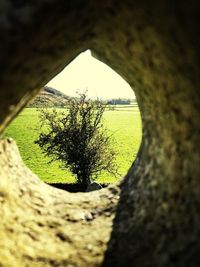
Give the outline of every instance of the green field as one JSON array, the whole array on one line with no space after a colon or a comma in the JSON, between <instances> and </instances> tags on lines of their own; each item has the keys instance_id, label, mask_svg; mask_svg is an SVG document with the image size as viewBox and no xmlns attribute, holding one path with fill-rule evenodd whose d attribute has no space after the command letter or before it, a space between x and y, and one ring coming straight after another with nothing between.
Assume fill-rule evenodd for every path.
<instances>
[{"instance_id":1,"label":"green field","mask_svg":"<svg viewBox=\"0 0 200 267\"><path fill-rule=\"evenodd\" d=\"M40 149L34 142L38 137L39 133L38 128L38 111L34 108L25 108L18 116L7 129L5 133L5 137L12 137L16 141L25 164L44 181L49 182L55 182L70 183L75 181L74 175L64 169L60 168L59 163L55 162L50 164L48 163L49 159L44 155ZM115 110L107 110L104 115L105 124L109 130L113 133L115 141L114 142L114 146L118 154L117 158L117 162L119 169L120 176L118 178L124 176L135 158L141 142L141 119L139 110L137 106L133 106L128 108L118 108L117 106ZM116 178L107 173L102 173L98 178L97 182L107 183L116 181Z\"/></svg>"}]
</instances>

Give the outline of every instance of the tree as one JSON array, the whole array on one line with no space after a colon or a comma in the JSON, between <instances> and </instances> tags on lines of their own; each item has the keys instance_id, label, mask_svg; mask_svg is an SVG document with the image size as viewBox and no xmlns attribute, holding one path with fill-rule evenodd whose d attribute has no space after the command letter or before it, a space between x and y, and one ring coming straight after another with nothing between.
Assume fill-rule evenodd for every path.
<instances>
[{"instance_id":1,"label":"tree","mask_svg":"<svg viewBox=\"0 0 200 267\"><path fill-rule=\"evenodd\" d=\"M76 98L72 98L68 100L68 108L64 113L54 109L53 110L43 109L40 110L41 132L38 139L34 142L41 147L44 153L51 158L51 161L59 161L61 165L70 170L76 177L78 183L82 185L83 189L85 190L92 180L96 179L98 174L105 170L108 172L116 175L117 169L115 162L116 154L111 146L112 142L112 137L103 125L103 115L106 109L106 104L98 100L93 101L87 98L87 93L82 93Z\"/></svg>"},{"instance_id":2,"label":"tree","mask_svg":"<svg viewBox=\"0 0 200 267\"><path fill-rule=\"evenodd\" d=\"M118 98L116 99L111 99L107 101L107 104L110 105L130 105L131 103L131 99L122 98Z\"/></svg>"}]
</instances>

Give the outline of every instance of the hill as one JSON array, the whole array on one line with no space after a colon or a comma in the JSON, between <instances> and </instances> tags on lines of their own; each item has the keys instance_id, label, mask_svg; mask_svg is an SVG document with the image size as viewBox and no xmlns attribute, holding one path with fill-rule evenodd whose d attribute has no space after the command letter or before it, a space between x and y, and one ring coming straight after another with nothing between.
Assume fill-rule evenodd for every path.
<instances>
[{"instance_id":1,"label":"hill","mask_svg":"<svg viewBox=\"0 0 200 267\"><path fill-rule=\"evenodd\" d=\"M67 101L70 98L63 93L58 90L51 87L45 86L43 90L28 104L28 107L63 107L67 105Z\"/></svg>"}]
</instances>

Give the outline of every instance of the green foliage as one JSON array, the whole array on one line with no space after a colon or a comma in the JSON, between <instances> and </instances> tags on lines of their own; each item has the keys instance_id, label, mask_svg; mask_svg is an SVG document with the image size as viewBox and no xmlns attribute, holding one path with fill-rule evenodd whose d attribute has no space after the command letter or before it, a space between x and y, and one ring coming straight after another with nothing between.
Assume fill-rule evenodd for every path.
<instances>
[{"instance_id":1,"label":"green foliage","mask_svg":"<svg viewBox=\"0 0 200 267\"><path fill-rule=\"evenodd\" d=\"M49 158L45 157L38 145L34 144L34 140L39 136L39 124L38 111L34 108L27 108L23 110L9 126L6 130L5 136L9 136L16 140L18 146L23 160L28 167L44 181L55 183L71 183L75 182L75 178L73 174L65 169L60 167L58 162L53 162L48 166ZM132 106L128 108L122 106L121 108L117 108L113 111L107 109L103 116L107 128L114 133L115 142L113 148L117 153L116 161L119 168L118 170L121 176L125 175L131 164L135 158L141 142L141 119L139 110L137 106ZM98 177L97 181L101 183L111 183L116 181L116 177L104 170ZM62 109L57 109L55 110L59 111Z\"/></svg>"},{"instance_id":2,"label":"green foliage","mask_svg":"<svg viewBox=\"0 0 200 267\"><path fill-rule=\"evenodd\" d=\"M128 99L124 98L126 99L118 98L117 99L115 98L113 99L111 99L107 101L107 104L110 105L130 105L131 103L131 99Z\"/></svg>"},{"instance_id":3,"label":"green foliage","mask_svg":"<svg viewBox=\"0 0 200 267\"><path fill-rule=\"evenodd\" d=\"M98 100L94 101L87 99L87 95L84 93L75 98L68 99L68 108L67 112L59 112L54 109L50 111L46 109L40 109L40 118L42 126L46 128L40 134L38 140L35 141L42 149L44 153L54 161L58 161L61 162L62 166L70 170L76 177L78 183L82 185L85 190L92 180L96 179L98 174L105 170L114 175L117 174L117 168L115 163L116 153L111 147L112 139L103 125L103 115L107 106L103 102Z\"/></svg>"}]
</instances>

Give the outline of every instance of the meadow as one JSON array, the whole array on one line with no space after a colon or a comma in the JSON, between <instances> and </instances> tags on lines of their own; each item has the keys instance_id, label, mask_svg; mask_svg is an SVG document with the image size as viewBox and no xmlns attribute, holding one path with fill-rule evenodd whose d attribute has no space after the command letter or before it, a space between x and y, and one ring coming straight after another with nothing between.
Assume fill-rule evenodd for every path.
<instances>
[{"instance_id":1,"label":"meadow","mask_svg":"<svg viewBox=\"0 0 200 267\"><path fill-rule=\"evenodd\" d=\"M75 182L75 177L68 171L60 167L59 162L54 162L49 164L49 159L42 152L38 145L34 144L34 141L39 137L39 124L38 111L34 108L25 108L8 127L3 137L12 137L16 142L23 160L27 166L45 182L54 183L71 183ZM104 115L104 119L105 125L110 132L113 133L114 141L113 145L117 153L117 164L119 168L119 173L118 177L113 176L105 172L99 175L97 181L101 183L109 183L114 182L125 175L136 157L141 141L142 134L140 113L137 104L133 106L118 106L113 110L107 110Z\"/></svg>"}]
</instances>

